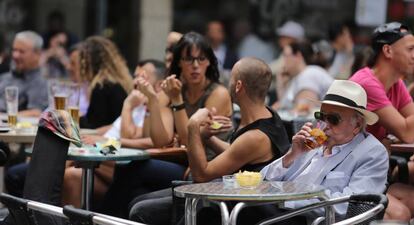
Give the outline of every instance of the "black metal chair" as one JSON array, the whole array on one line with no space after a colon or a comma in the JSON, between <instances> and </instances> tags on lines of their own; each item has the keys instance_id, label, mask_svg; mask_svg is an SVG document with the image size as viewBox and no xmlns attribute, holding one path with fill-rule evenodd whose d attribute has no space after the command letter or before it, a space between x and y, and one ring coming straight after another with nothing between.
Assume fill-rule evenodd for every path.
<instances>
[{"instance_id":1,"label":"black metal chair","mask_svg":"<svg viewBox=\"0 0 414 225\"><path fill-rule=\"evenodd\" d=\"M28 204L31 200L52 205L60 205L61 201L61 192L66 159L69 145L69 141L58 136L51 131L43 127L39 127L35 138L32 156L29 166L28 172L26 177L24 190L22 199L19 199L8 196L4 196L5 205L9 204L11 209L11 216L6 217L4 221L11 224L25 224L24 221L29 222L28 224L45 224L58 225L63 224L62 220L53 215L42 213L37 211L27 212L24 208L24 204ZM23 220L17 215L23 215L27 213ZM34 220L30 220L30 218L34 218Z\"/></svg>"},{"instance_id":2,"label":"black metal chair","mask_svg":"<svg viewBox=\"0 0 414 225\"><path fill-rule=\"evenodd\" d=\"M131 221L119 218L97 213L73 207L72 205L68 205L63 207L63 214L68 217L71 224L74 225L92 225L96 224L101 225L144 225L144 224Z\"/></svg>"},{"instance_id":3,"label":"black metal chair","mask_svg":"<svg viewBox=\"0 0 414 225\"><path fill-rule=\"evenodd\" d=\"M28 209L27 205L29 201L30 200L20 198L10 195L4 193L0 193L0 202L4 205L6 206L9 211L9 216L5 219L6 223L10 223L22 225L36 225L32 211Z\"/></svg>"},{"instance_id":4,"label":"black metal chair","mask_svg":"<svg viewBox=\"0 0 414 225\"><path fill-rule=\"evenodd\" d=\"M388 183L391 184L397 182L408 184L409 182L409 176L408 163L410 155L399 154L393 153L390 157L389 161L390 165L388 177ZM396 167L397 169L398 167L398 172L395 176L393 173Z\"/></svg>"},{"instance_id":5,"label":"black metal chair","mask_svg":"<svg viewBox=\"0 0 414 225\"><path fill-rule=\"evenodd\" d=\"M258 225L266 225L271 224L291 218L295 216L303 214L319 208L347 202L349 203L345 219L342 221L335 223L335 225L368 225L371 221L375 220L379 220L383 218L386 208L388 204L388 200L386 196L382 194L358 194L356 195L346 196L319 202L300 208L290 212L285 213L269 219L266 219L258 223ZM324 221L324 217L319 217L313 221L312 225L320 224Z\"/></svg>"},{"instance_id":6,"label":"black metal chair","mask_svg":"<svg viewBox=\"0 0 414 225\"><path fill-rule=\"evenodd\" d=\"M9 216L5 219L4 224L30 225L56 224L69 224L66 217L63 213L63 208L39 202L33 201L26 199L17 197L3 193L0 193L0 201L8 208L9 212ZM43 223L46 221L41 219L39 221L39 216L34 215L41 215L40 218L48 217L47 222L53 222L51 223Z\"/></svg>"}]
</instances>

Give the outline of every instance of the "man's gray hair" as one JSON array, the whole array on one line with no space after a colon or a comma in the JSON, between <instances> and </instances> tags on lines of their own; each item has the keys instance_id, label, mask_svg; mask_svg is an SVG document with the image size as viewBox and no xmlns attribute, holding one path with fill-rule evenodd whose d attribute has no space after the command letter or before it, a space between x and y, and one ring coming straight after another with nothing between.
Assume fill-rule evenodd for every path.
<instances>
[{"instance_id":1,"label":"man's gray hair","mask_svg":"<svg viewBox=\"0 0 414 225\"><path fill-rule=\"evenodd\" d=\"M353 116L353 123L355 123L355 125L358 120L359 120L363 123L360 124L360 131L365 132L366 132L366 129L367 125L366 120L363 114L357 111L356 110Z\"/></svg>"},{"instance_id":2,"label":"man's gray hair","mask_svg":"<svg viewBox=\"0 0 414 225\"><path fill-rule=\"evenodd\" d=\"M43 45L43 38L37 33L33 31L27 30L28 31L23 31L19 32L15 35L15 39L26 40L30 41L33 45L33 50L39 51L42 49Z\"/></svg>"}]
</instances>

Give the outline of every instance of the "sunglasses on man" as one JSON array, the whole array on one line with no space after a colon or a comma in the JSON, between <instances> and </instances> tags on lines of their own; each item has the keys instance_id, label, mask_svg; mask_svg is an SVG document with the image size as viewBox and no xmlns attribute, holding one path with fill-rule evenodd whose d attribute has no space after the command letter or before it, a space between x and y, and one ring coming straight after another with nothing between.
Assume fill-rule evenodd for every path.
<instances>
[{"instance_id":1,"label":"sunglasses on man","mask_svg":"<svg viewBox=\"0 0 414 225\"><path fill-rule=\"evenodd\" d=\"M325 122L329 122L330 124L335 126L339 124L342 120L341 116L339 114L335 113L326 113L318 111L314 113L314 118L318 120L324 121Z\"/></svg>"}]
</instances>

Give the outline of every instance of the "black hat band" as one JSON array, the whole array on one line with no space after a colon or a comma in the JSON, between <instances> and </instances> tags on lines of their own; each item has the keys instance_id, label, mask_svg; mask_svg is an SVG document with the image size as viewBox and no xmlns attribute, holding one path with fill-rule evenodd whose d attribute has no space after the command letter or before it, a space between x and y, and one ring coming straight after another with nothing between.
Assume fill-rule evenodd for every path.
<instances>
[{"instance_id":1,"label":"black hat band","mask_svg":"<svg viewBox=\"0 0 414 225\"><path fill-rule=\"evenodd\" d=\"M324 100L334 101L339 102L352 107L363 109L365 110L366 108L363 106L357 105L353 100L346 98L345 97L333 94L327 94L324 98Z\"/></svg>"}]
</instances>

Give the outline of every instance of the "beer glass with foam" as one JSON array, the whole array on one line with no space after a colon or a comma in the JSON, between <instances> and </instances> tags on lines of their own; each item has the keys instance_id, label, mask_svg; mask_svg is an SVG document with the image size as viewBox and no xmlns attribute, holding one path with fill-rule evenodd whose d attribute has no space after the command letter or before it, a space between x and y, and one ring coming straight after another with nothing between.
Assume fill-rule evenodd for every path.
<instances>
[{"instance_id":1,"label":"beer glass with foam","mask_svg":"<svg viewBox=\"0 0 414 225\"><path fill-rule=\"evenodd\" d=\"M18 98L19 92L18 87L14 86L7 86L5 90L6 105L7 107L8 121L9 125L14 127L17 123L18 105Z\"/></svg>"},{"instance_id":2,"label":"beer glass with foam","mask_svg":"<svg viewBox=\"0 0 414 225\"><path fill-rule=\"evenodd\" d=\"M80 114L79 109L80 89L80 85L75 83L71 83L69 84L68 85L68 90L67 107L68 111L72 117L75 122L75 123L79 124L79 120Z\"/></svg>"}]
</instances>

